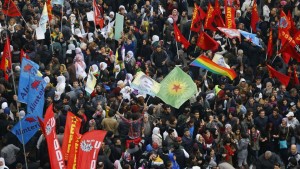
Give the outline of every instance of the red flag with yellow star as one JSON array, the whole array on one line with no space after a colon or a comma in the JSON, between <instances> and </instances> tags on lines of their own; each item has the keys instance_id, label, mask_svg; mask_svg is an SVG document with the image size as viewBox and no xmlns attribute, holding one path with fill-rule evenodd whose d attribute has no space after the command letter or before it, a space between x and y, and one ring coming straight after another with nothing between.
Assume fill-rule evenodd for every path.
<instances>
[{"instance_id":1,"label":"red flag with yellow star","mask_svg":"<svg viewBox=\"0 0 300 169\"><path fill-rule=\"evenodd\" d=\"M4 77L7 81L9 78L9 76L11 72L11 59L10 42L8 36L6 39L6 44L5 44L2 56L0 67L1 71L2 69L4 73Z\"/></svg>"},{"instance_id":2,"label":"red flag with yellow star","mask_svg":"<svg viewBox=\"0 0 300 169\"><path fill-rule=\"evenodd\" d=\"M176 41L183 44L185 49L187 49L190 45L189 41L183 36L175 22L174 23L173 25L174 29L174 34Z\"/></svg>"},{"instance_id":3,"label":"red flag with yellow star","mask_svg":"<svg viewBox=\"0 0 300 169\"><path fill-rule=\"evenodd\" d=\"M257 4L255 0L254 1L252 9L251 22L251 27L253 32L256 32L256 25L259 20L259 16L257 8Z\"/></svg>"},{"instance_id":4,"label":"red flag with yellow star","mask_svg":"<svg viewBox=\"0 0 300 169\"><path fill-rule=\"evenodd\" d=\"M196 85L190 76L184 72L181 68L177 67L175 67L163 80L161 83L161 87L159 92L158 92L157 96L165 102L165 103L170 105L178 109L181 105L197 93L197 89Z\"/></svg>"}]
</instances>

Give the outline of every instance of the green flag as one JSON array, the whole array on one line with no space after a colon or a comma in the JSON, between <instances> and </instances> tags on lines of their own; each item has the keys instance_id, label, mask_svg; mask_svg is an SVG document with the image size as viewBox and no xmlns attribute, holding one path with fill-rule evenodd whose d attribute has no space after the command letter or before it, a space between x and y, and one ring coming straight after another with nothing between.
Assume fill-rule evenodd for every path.
<instances>
[{"instance_id":1,"label":"green flag","mask_svg":"<svg viewBox=\"0 0 300 169\"><path fill-rule=\"evenodd\" d=\"M178 109L183 103L189 99L195 94L197 93L197 89L196 85L191 78L191 77L178 67L175 67L163 80L161 83L161 87L159 93L156 95L166 103Z\"/></svg>"}]
</instances>

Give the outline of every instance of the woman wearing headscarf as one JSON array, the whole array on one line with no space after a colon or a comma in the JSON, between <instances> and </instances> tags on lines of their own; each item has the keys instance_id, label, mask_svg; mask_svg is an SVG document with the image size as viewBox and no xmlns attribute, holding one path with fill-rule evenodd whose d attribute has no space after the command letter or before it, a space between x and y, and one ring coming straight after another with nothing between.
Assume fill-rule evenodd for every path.
<instances>
[{"instance_id":1,"label":"woman wearing headscarf","mask_svg":"<svg viewBox=\"0 0 300 169\"><path fill-rule=\"evenodd\" d=\"M77 48L75 49L76 55L74 59L74 61L76 72L76 77L77 79L80 78L84 79L87 75L85 71L86 67L86 64L85 64L83 55L80 48Z\"/></svg>"},{"instance_id":2,"label":"woman wearing headscarf","mask_svg":"<svg viewBox=\"0 0 300 169\"><path fill-rule=\"evenodd\" d=\"M99 82L105 83L108 82L109 78L109 71L107 69L107 63L103 62L100 62L99 67L100 68L99 72L99 76L98 78Z\"/></svg>"},{"instance_id":3,"label":"woman wearing headscarf","mask_svg":"<svg viewBox=\"0 0 300 169\"><path fill-rule=\"evenodd\" d=\"M134 57L134 53L132 51L128 51L126 56L125 59L125 67L127 71L127 72L132 73L134 73L134 68L136 61Z\"/></svg>"},{"instance_id":4,"label":"woman wearing headscarf","mask_svg":"<svg viewBox=\"0 0 300 169\"><path fill-rule=\"evenodd\" d=\"M172 18L173 19L173 23L177 23L179 19L179 11L178 13L177 9L173 9L172 12L172 14L168 16L170 17L168 18Z\"/></svg>"},{"instance_id":5,"label":"woman wearing headscarf","mask_svg":"<svg viewBox=\"0 0 300 169\"><path fill-rule=\"evenodd\" d=\"M0 169L10 169L5 165L5 161L4 158L0 157Z\"/></svg>"},{"instance_id":6,"label":"woman wearing headscarf","mask_svg":"<svg viewBox=\"0 0 300 169\"><path fill-rule=\"evenodd\" d=\"M65 64L61 64L60 67L60 75L63 75L65 77L67 85L68 83L69 85L69 77L70 79L69 73L67 69Z\"/></svg>"},{"instance_id":7,"label":"woman wearing headscarf","mask_svg":"<svg viewBox=\"0 0 300 169\"><path fill-rule=\"evenodd\" d=\"M58 76L57 79L56 91L58 92L58 94L62 95L60 94L64 93L66 84L66 78L65 77L61 75L62 76Z\"/></svg>"},{"instance_id":8,"label":"woman wearing headscarf","mask_svg":"<svg viewBox=\"0 0 300 169\"><path fill-rule=\"evenodd\" d=\"M128 73L127 72L126 77L124 81L124 84L130 86L130 85L132 82L133 78L132 74Z\"/></svg>"},{"instance_id":9,"label":"woman wearing headscarf","mask_svg":"<svg viewBox=\"0 0 300 169\"><path fill-rule=\"evenodd\" d=\"M154 143L158 143L157 144L160 148L162 145L162 137L160 133L160 129L158 127L154 127L154 128L152 132L152 144Z\"/></svg>"}]
</instances>

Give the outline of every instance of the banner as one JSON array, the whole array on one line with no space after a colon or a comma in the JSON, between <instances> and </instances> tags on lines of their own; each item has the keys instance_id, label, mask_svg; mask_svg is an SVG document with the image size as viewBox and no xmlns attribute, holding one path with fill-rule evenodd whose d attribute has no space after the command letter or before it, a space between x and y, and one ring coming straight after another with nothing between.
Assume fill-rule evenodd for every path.
<instances>
[{"instance_id":1,"label":"banner","mask_svg":"<svg viewBox=\"0 0 300 169\"><path fill-rule=\"evenodd\" d=\"M104 139L107 132L108 131L98 130L94 130L89 132L88 132L83 135L80 141L80 146L78 151L77 168L78 169L96 169L98 154L102 143Z\"/></svg>"},{"instance_id":2,"label":"banner","mask_svg":"<svg viewBox=\"0 0 300 169\"><path fill-rule=\"evenodd\" d=\"M45 116L45 120L44 120L43 124L41 124L43 132L47 142L49 157L50 159L51 169L66 169L61 150L59 142L56 135L56 119L54 118L53 105L51 104L47 109ZM40 120L39 120L40 122L42 121Z\"/></svg>"},{"instance_id":3,"label":"banner","mask_svg":"<svg viewBox=\"0 0 300 169\"><path fill-rule=\"evenodd\" d=\"M121 33L123 32L124 16L117 13L116 12L115 27L115 40L119 40L121 37Z\"/></svg>"},{"instance_id":4,"label":"banner","mask_svg":"<svg viewBox=\"0 0 300 169\"><path fill-rule=\"evenodd\" d=\"M72 145L74 135L79 132L81 125L81 121L82 121L79 117L75 116L72 112L68 112L67 115L65 129L64 133L64 137L62 147L62 152L64 160L66 160L68 161L69 154L71 149L71 143Z\"/></svg>"},{"instance_id":5,"label":"banner","mask_svg":"<svg viewBox=\"0 0 300 169\"><path fill-rule=\"evenodd\" d=\"M260 42L258 38L257 39L256 34L253 34L245 31L239 30L242 35L249 41L257 46L262 47L260 44Z\"/></svg>"},{"instance_id":6,"label":"banner","mask_svg":"<svg viewBox=\"0 0 300 169\"><path fill-rule=\"evenodd\" d=\"M46 31L47 26L46 28L46 26L48 21L49 21L47 8L47 4L45 2L41 17L40 16L39 26L37 26L41 28L40 29L45 33Z\"/></svg>"},{"instance_id":7,"label":"banner","mask_svg":"<svg viewBox=\"0 0 300 169\"><path fill-rule=\"evenodd\" d=\"M43 113L43 109L45 101L44 95L45 89L45 88L47 84L42 77L36 76L30 76L29 79L29 83L28 98L30 98L27 102L27 113L36 115L37 116L42 117Z\"/></svg>"},{"instance_id":8,"label":"banner","mask_svg":"<svg viewBox=\"0 0 300 169\"><path fill-rule=\"evenodd\" d=\"M21 143L23 143L22 136L21 138L21 133L23 133L24 140L24 144L26 144L31 138L39 129L38 117L42 117L43 113L43 109L45 101L44 96L44 92L46 85L46 83L42 77L36 76L29 76L29 87L24 89L24 86L20 89L25 90L23 94L27 93L29 99L27 99L27 115L13 127L12 132L13 133L17 136ZM23 58L23 63L25 63L27 59ZM21 124L22 126L22 131L21 128ZM28 64L23 64L26 65Z\"/></svg>"},{"instance_id":9,"label":"banner","mask_svg":"<svg viewBox=\"0 0 300 169\"><path fill-rule=\"evenodd\" d=\"M78 152L80 140L82 136L81 134L77 133L75 133L71 144L71 148L70 150L68 162L67 169L76 169L77 167L77 162Z\"/></svg>"},{"instance_id":10,"label":"banner","mask_svg":"<svg viewBox=\"0 0 300 169\"><path fill-rule=\"evenodd\" d=\"M30 84L29 86L29 80L30 76L34 76L37 74L39 67L39 65L32 61L25 58L22 59L22 60L20 73L18 91L18 101L24 103L28 104L27 103L29 91Z\"/></svg>"},{"instance_id":11,"label":"banner","mask_svg":"<svg viewBox=\"0 0 300 169\"><path fill-rule=\"evenodd\" d=\"M225 21L226 27L232 29L236 29L235 16L235 9L232 7L227 6L225 9Z\"/></svg>"},{"instance_id":12,"label":"banner","mask_svg":"<svg viewBox=\"0 0 300 169\"><path fill-rule=\"evenodd\" d=\"M158 92L159 92L160 88L160 84L158 83L154 80L148 76L146 75L141 71L140 71L136 74L135 78L131 84L131 86L130 87L134 89L139 91L139 93L145 94L149 94L150 96L155 97Z\"/></svg>"},{"instance_id":13,"label":"banner","mask_svg":"<svg viewBox=\"0 0 300 169\"><path fill-rule=\"evenodd\" d=\"M0 69L3 70L4 74L4 78L7 80L8 80L11 73L11 66L12 62L11 60L11 56L10 41L8 37L7 37L3 52L1 60Z\"/></svg>"},{"instance_id":14,"label":"banner","mask_svg":"<svg viewBox=\"0 0 300 169\"><path fill-rule=\"evenodd\" d=\"M62 5L63 7L64 3L64 0L52 0L52 6L55 4Z\"/></svg>"},{"instance_id":15,"label":"banner","mask_svg":"<svg viewBox=\"0 0 300 169\"><path fill-rule=\"evenodd\" d=\"M35 134L40 128L40 124L39 124L37 116L36 116L32 114L28 114L22 119L12 128L11 132L17 137L21 144L22 142L22 145L24 140L24 144L26 144ZM22 138L22 133L23 135L23 140ZM21 124L22 126L22 127L20 126Z\"/></svg>"},{"instance_id":16,"label":"banner","mask_svg":"<svg viewBox=\"0 0 300 169\"><path fill-rule=\"evenodd\" d=\"M220 27L217 27L220 31L224 33L227 37L232 39L233 38L238 38L240 42L241 40L241 36L240 32L236 29L232 29Z\"/></svg>"}]
</instances>

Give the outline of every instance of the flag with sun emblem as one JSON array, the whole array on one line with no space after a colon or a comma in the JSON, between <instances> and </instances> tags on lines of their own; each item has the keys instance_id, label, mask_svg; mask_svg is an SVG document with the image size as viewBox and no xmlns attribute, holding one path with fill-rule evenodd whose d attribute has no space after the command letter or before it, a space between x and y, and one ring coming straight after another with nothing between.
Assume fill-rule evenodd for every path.
<instances>
[{"instance_id":1,"label":"flag with sun emblem","mask_svg":"<svg viewBox=\"0 0 300 169\"><path fill-rule=\"evenodd\" d=\"M197 89L196 85L191 78L191 77L178 67L175 67L163 80L161 83L161 87L159 93L156 95L166 103L178 109L183 103L189 99L195 94L197 93Z\"/></svg>"}]
</instances>

